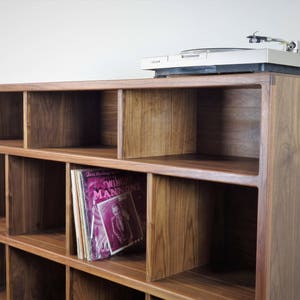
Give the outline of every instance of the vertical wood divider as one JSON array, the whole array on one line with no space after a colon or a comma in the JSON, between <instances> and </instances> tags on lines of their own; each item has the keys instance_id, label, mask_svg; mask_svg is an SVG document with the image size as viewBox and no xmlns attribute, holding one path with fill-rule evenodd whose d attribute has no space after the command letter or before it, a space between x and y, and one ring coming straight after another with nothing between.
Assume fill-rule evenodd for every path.
<instances>
[{"instance_id":1,"label":"vertical wood divider","mask_svg":"<svg viewBox=\"0 0 300 300\"><path fill-rule=\"evenodd\" d=\"M259 167L260 185L258 191L258 208L257 231L257 242L256 265L256 300L269 299L269 286L270 266L270 259L269 255L270 251L270 206L271 204L267 194L267 188L268 158L268 153L270 134L269 136L270 109L272 103L269 101L270 97L270 90L269 85L263 85L262 88L261 119L260 142L260 156Z\"/></svg>"},{"instance_id":2,"label":"vertical wood divider","mask_svg":"<svg viewBox=\"0 0 300 300\"><path fill-rule=\"evenodd\" d=\"M153 195L152 197L153 191L153 174L149 173L147 175L147 202L146 215L147 213L146 220L146 280L149 281L151 280L152 270L151 252L153 229L154 224L153 223L153 219L152 212L153 208L152 201Z\"/></svg>"},{"instance_id":3,"label":"vertical wood divider","mask_svg":"<svg viewBox=\"0 0 300 300\"><path fill-rule=\"evenodd\" d=\"M70 267L68 266L66 266L66 300L71 300L72 298L71 285L72 275L71 271L72 272Z\"/></svg>"},{"instance_id":4,"label":"vertical wood divider","mask_svg":"<svg viewBox=\"0 0 300 300\"><path fill-rule=\"evenodd\" d=\"M146 280L151 281L161 279L208 263L210 258L210 248L212 237L212 224L215 194L213 187L209 183L192 180L148 174L147 199L147 239Z\"/></svg>"},{"instance_id":5,"label":"vertical wood divider","mask_svg":"<svg viewBox=\"0 0 300 300\"><path fill-rule=\"evenodd\" d=\"M124 95L123 90L120 89L119 88L117 98L118 98L117 121L117 158L119 159L123 159L123 120L123 107Z\"/></svg>"},{"instance_id":6,"label":"vertical wood divider","mask_svg":"<svg viewBox=\"0 0 300 300\"><path fill-rule=\"evenodd\" d=\"M76 251L76 245L75 241L76 239L74 229L74 221L72 203L71 185L70 174L71 167L70 163L66 163L66 215L66 254L69 255L74 255Z\"/></svg>"},{"instance_id":7,"label":"vertical wood divider","mask_svg":"<svg viewBox=\"0 0 300 300\"><path fill-rule=\"evenodd\" d=\"M5 215L6 221L6 229L9 234L10 221L9 223L10 217L10 197L9 178L9 171L10 173L9 166L9 156L7 155L5 155L5 205L6 217Z\"/></svg>"},{"instance_id":8,"label":"vertical wood divider","mask_svg":"<svg viewBox=\"0 0 300 300\"><path fill-rule=\"evenodd\" d=\"M30 131L29 124L30 124L29 121L30 116L29 114L30 110L28 102L28 92L24 91L26 92L23 92L23 145L26 150L28 147L28 136Z\"/></svg>"},{"instance_id":9,"label":"vertical wood divider","mask_svg":"<svg viewBox=\"0 0 300 300\"><path fill-rule=\"evenodd\" d=\"M277 300L286 299L296 300L300 299L300 258L299 254L300 242L300 203L299 199L300 189L299 181L300 175L300 104L300 80L299 76L285 76L276 74L270 91L270 111L268 148L267 187L266 198L270 203L267 207L267 249L268 253L267 262L269 281L266 285L268 292L267 299Z\"/></svg>"},{"instance_id":10,"label":"vertical wood divider","mask_svg":"<svg viewBox=\"0 0 300 300\"><path fill-rule=\"evenodd\" d=\"M145 294L145 300L162 300L164 299L160 298L154 296L150 294Z\"/></svg>"},{"instance_id":11,"label":"vertical wood divider","mask_svg":"<svg viewBox=\"0 0 300 300\"><path fill-rule=\"evenodd\" d=\"M1 153L0 160L0 198L1 196L0 203L0 218L5 218L5 209L6 205L5 200L5 155L2 155Z\"/></svg>"},{"instance_id":12,"label":"vertical wood divider","mask_svg":"<svg viewBox=\"0 0 300 300\"><path fill-rule=\"evenodd\" d=\"M150 294L145 294L145 300L160 300L160 298L158 298L154 296L153 296Z\"/></svg>"},{"instance_id":13,"label":"vertical wood divider","mask_svg":"<svg viewBox=\"0 0 300 300\"><path fill-rule=\"evenodd\" d=\"M8 245L5 245L6 259L6 299L11 299L11 272L10 267L11 269L10 258L10 249Z\"/></svg>"}]
</instances>

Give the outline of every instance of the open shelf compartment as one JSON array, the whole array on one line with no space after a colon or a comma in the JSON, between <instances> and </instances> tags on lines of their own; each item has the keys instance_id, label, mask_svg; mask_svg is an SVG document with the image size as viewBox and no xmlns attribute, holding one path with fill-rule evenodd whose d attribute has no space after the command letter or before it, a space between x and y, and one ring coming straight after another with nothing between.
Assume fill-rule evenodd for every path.
<instances>
[{"instance_id":1,"label":"open shelf compartment","mask_svg":"<svg viewBox=\"0 0 300 300\"><path fill-rule=\"evenodd\" d=\"M5 223L5 184L5 155L0 154L0 223ZM2 231L1 228L0 226L0 231Z\"/></svg>"},{"instance_id":2,"label":"open shelf compartment","mask_svg":"<svg viewBox=\"0 0 300 300\"><path fill-rule=\"evenodd\" d=\"M181 272L191 272L181 276L195 289L205 289L209 280L208 294L212 290L216 293L221 285L229 297L236 286L237 296L240 289L247 289L253 297L255 289L257 228L257 215L258 193L257 188L227 184L185 179L156 175L149 175L148 186L148 224L156 224L154 226L149 225L147 235L147 280L160 282L169 278L174 275L174 280L180 282Z\"/></svg>"},{"instance_id":3,"label":"open shelf compartment","mask_svg":"<svg viewBox=\"0 0 300 300\"><path fill-rule=\"evenodd\" d=\"M5 246L4 244L0 244L0 294L0 299L5 299L4 296L6 294L6 269L5 250ZM2 297L3 295L3 298L1 298Z\"/></svg>"},{"instance_id":4,"label":"open shelf compartment","mask_svg":"<svg viewBox=\"0 0 300 300\"><path fill-rule=\"evenodd\" d=\"M20 143L23 145L23 94L22 92L0 92L0 145L19 145Z\"/></svg>"},{"instance_id":5,"label":"open shelf compartment","mask_svg":"<svg viewBox=\"0 0 300 300\"><path fill-rule=\"evenodd\" d=\"M5 155L0 154L0 234L6 233L5 208ZM6 263L5 246L4 244L0 244L0 299L6 299Z\"/></svg>"},{"instance_id":6,"label":"open shelf compartment","mask_svg":"<svg viewBox=\"0 0 300 300\"><path fill-rule=\"evenodd\" d=\"M39 247L65 254L65 164L57 162L13 156L9 156L8 163L8 183L9 195L7 212L8 214L8 233L18 239L30 245Z\"/></svg>"},{"instance_id":7,"label":"open shelf compartment","mask_svg":"<svg viewBox=\"0 0 300 300\"><path fill-rule=\"evenodd\" d=\"M8 253L8 260L9 268L8 277L9 285L8 290L10 296L9 299L65 299L66 289L66 275L65 266L54 262L9 246Z\"/></svg>"},{"instance_id":8,"label":"open shelf compartment","mask_svg":"<svg viewBox=\"0 0 300 300\"><path fill-rule=\"evenodd\" d=\"M130 268L139 270L141 267L145 275L146 215L146 174L134 172L72 164L67 164L67 180L69 188L67 191L67 203L68 211L67 216L68 220L67 235L68 250L70 255L75 255L79 257L78 253L83 252L85 247L84 244L86 232L88 232L87 244L89 245L91 255L90 260L94 262L95 266L100 265L103 259L113 266L114 264L124 266L130 265ZM115 222L117 218L114 214L114 206L118 205L122 211L124 231L119 232ZM120 239L122 236L137 241L131 245L130 239L122 245ZM87 221L83 223L82 216L82 210L86 213L85 217ZM81 182L78 186L78 181L74 184L75 177ZM78 246L83 249L78 252ZM82 186L82 193L78 190ZM83 253L83 258L87 259Z\"/></svg>"},{"instance_id":9,"label":"open shelf compartment","mask_svg":"<svg viewBox=\"0 0 300 300\"><path fill-rule=\"evenodd\" d=\"M27 98L27 143L29 148L73 148L77 147L82 148L98 148L101 154L101 148L117 148L117 91L113 90L111 91L66 91L44 92L29 92ZM115 150L115 158L117 152Z\"/></svg>"},{"instance_id":10,"label":"open shelf compartment","mask_svg":"<svg viewBox=\"0 0 300 300\"><path fill-rule=\"evenodd\" d=\"M125 300L145 300L145 294L141 292L122 285L117 284L99 277L94 276L84 272L70 268L70 289L69 293L70 295L69 300L79 300L83 299L90 300L102 299L117 300L121 298Z\"/></svg>"},{"instance_id":11,"label":"open shelf compartment","mask_svg":"<svg viewBox=\"0 0 300 300\"><path fill-rule=\"evenodd\" d=\"M257 174L260 148L260 131L262 91L259 85L253 86L166 89L124 90L122 100L122 119L123 128L121 141L121 157L126 159L137 158L156 157L152 160L144 160L148 163L164 164L166 159L171 166L188 168L192 165L199 168L206 167L216 168L233 172L237 168L230 166L239 163L246 168L245 173Z\"/></svg>"}]
</instances>

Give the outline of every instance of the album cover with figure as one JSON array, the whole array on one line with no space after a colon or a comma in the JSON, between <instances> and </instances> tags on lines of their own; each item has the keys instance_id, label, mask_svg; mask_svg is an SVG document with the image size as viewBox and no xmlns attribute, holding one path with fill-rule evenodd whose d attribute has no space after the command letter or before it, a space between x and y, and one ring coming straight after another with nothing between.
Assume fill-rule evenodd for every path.
<instances>
[{"instance_id":1,"label":"album cover with figure","mask_svg":"<svg viewBox=\"0 0 300 300\"><path fill-rule=\"evenodd\" d=\"M108 243L110 250L111 255L115 254L135 243L139 241L143 238L143 233L140 220L131 193L126 193L121 195L111 198L103 202L100 202L97 206L104 228L105 233Z\"/></svg>"}]
</instances>

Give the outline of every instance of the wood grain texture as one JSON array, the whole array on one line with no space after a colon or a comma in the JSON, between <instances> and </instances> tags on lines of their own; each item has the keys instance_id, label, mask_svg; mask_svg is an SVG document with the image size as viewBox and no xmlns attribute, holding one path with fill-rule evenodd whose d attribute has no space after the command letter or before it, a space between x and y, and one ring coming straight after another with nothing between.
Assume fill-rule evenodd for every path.
<instances>
[{"instance_id":1,"label":"wood grain texture","mask_svg":"<svg viewBox=\"0 0 300 300\"><path fill-rule=\"evenodd\" d=\"M5 251L5 245L1 244L0 245L0 291L2 291L6 289L6 268Z\"/></svg>"},{"instance_id":2,"label":"wood grain texture","mask_svg":"<svg viewBox=\"0 0 300 300\"><path fill-rule=\"evenodd\" d=\"M100 111L100 115L98 121L100 124L100 134L99 132L101 144L104 145L117 146L117 126L118 122L117 118L118 110L118 92L114 90L110 91L101 91Z\"/></svg>"},{"instance_id":3,"label":"wood grain texture","mask_svg":"<svg viewBox=\"0 0 300 300\"><path fill-rule=\"evenodd\" d=\"M23 135L23 110L22 93L0 93L0 139L22 139Z\"/></svg>"},{"instance_id":4,"label":"wood grain texture","mask_svg":"<svg viewBox=\"0 0 300 300\"><path fill-rule=\"evenodd\" d=\"M112 146L96 146L92 147L85 147L57 148L43 148L43 151L48 151L54 154L56 152L63 153L67 158L68 154L73 155L79 155L87 157L102 158L107 159L116 159L117 157L117 151L116 147ZM84 160L81 162L84 163Z\"/></svg>"},{"instance_id":5,"label":"wood grain texture","mask_svg":"<svg viewBox=\"0 0 300 300\"><path fill-rule=\"evenodd\" d=\"M258 160L254 159L233 157L216 157L191 155L160 157L124 160L116 159L116 148L56 148L30 149L24 149L16 147L6 146L0 144L0 153L8 153L11 155L64 162L70 162L76 164L80 164L91 165L97 167L116 168L121 170L136 171L140 172L191 178L240 184L250 186L258 186L259 181L258 170Z\"/></svg>"},{"instance_id":6,"label":"wood grain texture","mask_svg":"<svg viewBox=\"0 0 300 300\"><path fill-rule=\"evenodd\" d=\"M63 233L57 232L59 233L52 233L34 234L18 235L14 236L14 239L20 243L23 243L24 245L28 245L28 249L36 248L40 248L54 253L55 254L65 255L66 251L66 237L64 233ZM34 253L38 254L39 253L36 249Z\"/></svg>"},{"instance_id":7,"label":"wood grain texture","mask_svg":"<svg viewBox=\"0 0 300 300\"><path fill-rule=\"evenodd\" d=\"M144 170L148 172L166 175L188 178L201 179L219 182L235 183L250 186L257 186L258 182L258 169L259 163L258 159L245 158L239 157L217 156L190 154L185 155L177 155L154 157L150 157L138 159L132 159L129 161L146 164Z\"/></svg>"},{"instance_id":8,"label":"wood grain texture","mask_svg":"<svg viewBox=\"0 0 300 300\"><path fill-rule=\"evenodd\" d=\"M28 93L27 124L27 133L28 147L36 148L43 147L59 147L97 145L116 145L117 141L117 98L114 92L101 92L91 91L89 92L44 92Z\"/></svg>"},{"instance_id":9,"label":"wood grain texture","mask_svg":"<svg viewBox=\"0 0 300 300\"><path fill-rule=\"evenodd\" d=\"M30 108L28 104L28 92L26 91L24 92L23 93L23 144L24 148L28 148L28 139L29 133L28 129L30 124L28 119L30 115Z\"/></svg>"},{"instance_id":10,"label":"wood grain texture","mask_svg":"<svg viewBox=\"0 0 300 300\"><path fill-rule=\"evenodd\" d=\"M58 264L19 250L11 248L9 252L10 256L9 258L10 262L10 273L9 273L11 288L10 295L11 299L22 299L26 300L41 299L65 299L65 266Z\"/></svg>"},{"instance_id":11,"label":"wood grain texture","mask_svg":"<svg viewBox=\"0 0 300 300\"><path fill-rule=\"evenodd\" d=\"M22 91L58 91L81 90L108 90L117 89L164 88L200 87L199 86L205 87L214 86L233 86L240 85L255 86L266 83L269 83L270 73L264 73L242 74L235 74L199 76L181 76L170 78L157 78L125 80L111 80L72 82L59 82L37 83L15 84L0 84L0 91Z\"/></svg>"},{"instance_id":12,"label":"wood grain texture","mask_svg":"<svg viewBox=\"0 0 300 300\"><path fill-rule=\"evenodd\" d=\"M71 294L71 299L74 300L88 299L91 300L115 300L121 298L125 300L144 300L144 293L134 290L124 286L119 285L107 280L102 279L98 277L90 275L86 273L72 269Z\"/></svg>"},{"instance_id":13,"label":"wood grain texture","mask_svg":"<svg viewBox=\"0 0 300 300\"><path fill-rule=\"evenodd\" d=\"M5 225L6 231L8 231L9 225L10 214L9 209L9 202L10 198L9 191L9 178L10 174L9 165L9 158L10 156L6 154L5 157L5 194Z\"/></svg>"},{"instance_id":14,"label":"wood grain texture","mask_svg":"<svg viewBox=\"0 0 300 300\"><path fill-rule=\"evenodd\" d=\"M65 164L48 161L29 159L18 157L9 157L9 167L8 208L9 212L8 219L8 230L10 234L36 233L51 230L57 230L65 227Z\"/></svg>"},{"instance_id":15,"label":"wood grain texture","mask_svg":"<svg viewBox=\"0 0 300 300\"><path fill-rule=\"evenodd\" d=\"M270 99L270 92L272 81L270 80L269 84L262 85L262 98L261 121L261 141L260 145L259 178L258 201L257 224L257 247L256 270L256 300L269 299L270 273L270 231L271 199L268 194L267 185L269 180L268 167L268 158L270 146L270 128L271 108L272 102Z\"/></svg>"},{"instance_id":16,"label":"wood grain texture","mask_svg":"<svg viewBox=\"0 0 300 300\"><path fill-rule=\"evenodd\" d=\"M5 217L5 157L4 155L0 155L0 217Z\"/></svg>"},{"instance_id":17,"label":"wood grain texture","mask_svg":"<svg viewBox=\"0 0 300 300\"><path fill-rule=\"evenodd\" d=\"M197 142L197 152L204 154L245 157L259 158L260 134L261 100L261 88L211 88L209 89L198 89L198 112L197 117L198 121Z\"/></svg>"},{"instance_id":18,"label":"wood grain texture","mask_svg":"<svg viewBox=\"0 0 300 300\"><path fill-rule=\"evenodd\" d=\"M147 262L147 280L153 280L160 279L197 266L210 265L214 271L237 270L249 270L252 274L252 281L254 285L256 261L257 203L257 190L254 188L197 181L184 179L180 179L148 175L148 203Z\"/></svg>"},{"instance_id":19,"label":"wood grain texture","mask_svg":"<svg viewBox=\"0 0 300 300\"><path fill-rule=\"evenodd\" d=\"M0 218L0 233L6 233L6 218Z\"/></svg>"},{"instance_id":20,"label":"wood grain texture","mask_svg":"<svg viewBox=\"0 0 300 300\"><path fill-rule=\"evenodd\" d=\"M147 220L148 224L147 239L147 280L151 281L167 277L174 274L190 269L197 266L207 264L210 258L210 248L212 236L212 219L214 200L212 196L210 185L195 181L190 180L167 177L148 175L148 195Z\"/></svg>"},{"instance_id":21,"label":"wood grain texture","mask_svg":"<svg viewBox=\"0 0 300 300\"><path fill-rule=\"evenodd\" d=\"M123 146L124 127L123 125L124 121L123 117L124 103L124 94L122 89L118 89L117 96L117 116L118 114L117 121L117 157L118 159L122 159L123 157Z\"/></svg>"},{"instance_id":22,"label":"wood grain texture","mask_svg":"<svg viewBox=\"0 0 300 300\"><path fill-rule=\"evenodd\" d=\"M161 90L127 90L123 92L123 110L122 114L123 124L122 158L129 158L166 155L175 154L194 153L196 150L196 144L197 124L196 120L197 104L196 102L197 94L196 90L182 89L178 90L170 89L165 89Z\"/></svg>"},{"instance_id":23,"label":"wood grain texture","mask_svg":"<svg viewBox=\"0 0 300 300\"><path fill-rule=\"evenodd\" d=\"M195 154L187 154L185 155L175 155L156 157L150 157L139 159L130 160L132 161L141 162L149 164L158 165L163 165L167 168L168 167L188 168L193 169L199 169L213 171L226 172L236 174L251 175L253 176L258 175L259 165L259 161L256 159L240 157L226 156L199 155Z\"/></svg>"},{"instance_id":24,"label":"wood grain texture","mask_svg":"<svg viewBox=\"0 0 300 300\"><path fill-rule=\"evenodd\" d=\"M68 83L47 83L23 85L0 85L1 96L10 89L9 97L20 99L17 109L5 98L0 108L10 113L20 110L20 120L22 120L22 92L29 91L24 93L24 133L13 140L11 120L2 118L0 125L0 198L1 194L1 173L5 176L8 227L19 228L16 219L23 225L25 235L8 235L3 224L5 220L0 201L0 242L6 246L7 296L10 300L15 278L10 275L20 273L11 270L20 264L20 271L35 272L22 260L32 261L36 274L52 261L69 267L69 293L71 289L73 269L80 276L75 289L79 294L92 283L91 290L97 291L97 281L110 280L118 287L123 285L141 291L145 297L177 300L196 299L253 299L260 300L299 299L300 261L297 252L300 242L298 215L300 211L298 198L299 158L299 141L300 85L298 76L261 74L244 74L119 81ZM58 197L62 202L55 201L59 208L64 203L67 191L61 186L57 189L56 174L65 182L65 169L58 167L66 162L149 173L150 190L148 196L148 242L147 269L144 254L139 258L126 254L100 262L88 263L66 254L66 247L71 254L72 235L71 214L68 210L58 223L66 226L67 234L46 234L45 230L54 228L54 213L50 214L39 234L31 234L44 208L36 207L40 203L45 203ZM69 139L75 143L65 144L71 134L60 131L71 118L62 116L70 111L73 99L79 103L74 109L78 111L94 96L100 102L97 117L102 122L97 129L97 141L87 142L77 137ZM187 267L186 261L202 253L193 247L200 239L196 234L174 235L174 228L188 233L187 224L193 223L197 225L196 210L204 198L211 204L207 208L211 213L210 241L206 242L211 245L207 258L208 268L198 268L178 273ZM133 147L137 158L143 152L146 157L121 160L126 147L124 140L131 135L141 135L150 128L152 143L133 139L128 147ZM165 99L175 103L174 107L181 108L179 97L184 102L191 101L196 113L185 108L166 112L160 116L158 112L165 111ZM26 148L27 137L38 136L41 149L23 149L23 135ZM31 106L26 103L27 95L44 95L36 100L38 107L32 115ZM39 128L47 125L51 128L57 126L57 137L40 134ZM126 112L126 101L129 97L130 103L129 111L135 111L137 121L129 120L133 113L120 114L117 122L117 111ZM40 115L40 124L31 131L34 120L38 113L48 109L56 113ZM167 147L179 150L178 155L162 156L166 152L163 143L168 138ZM149 282L149 271L156 275L165 273L166 278ZM160 149L159 156L148 158L147 149ZM37 262L34 255L17 251L15 247L39 256L46 264ZM191 154L184 154L180 149L192 144ZM195 130L181 128L191 119ZM17 253L16 263L11 264L11 250ZM5 173L1 171L1 158L5 154ZM65 107L55 106L55 96ZM164 130L171 127L171 137L165 135ZM18 287L22 289L32 285L21 283ZM39 190L50 191L51 196L46 196ZM148 98L150 105L142 105L143 100ZM186 122L184 116L196 114ZM184 142L192 136L193 143ZM43 168L52 170L50 176ZM1 137L1 130L9 134ZM104 144L112 144L112 148L106 148ZM172 144L173 137L177 142L177 146ZM187 131L184 137L176 137ZM18 200L12 205L12 197ZM47 147L48 138L53 140ZM42 185L36 177L42 178ZM197 182L204 179L211 182ZM82 281L81 274L87 275ZM170 95L164 97L166 90ZM39 284L34 280L32 286ZM22 212L19 219L18 210ZM97 293L91 292L91 297Z\"/></svg>"},{"instance_id":25,"label":"wood grain texture","mask_svg":"<svg viewBox=\"0 0 300 300\"><path fill-rule=\"evenodd\" d=\"M261 88L228 88L199 89L129 90L124 91L122 96L123 100L121 107L122 111L121 117L123 124L119 129L122 133L121 155L125 158L191 153L259 158L260 132L261 100Z\"/></svg>"},{"instance_id":26,"label":"wood grain texture","mask_svg":"<svg viewBox=\"0 0 300 300\"><path fill-rule=\"evenodd\" d=\"M0 234L0 241L15 248L21 249L59 263L87 273L92 274L131 288L144 291L162 299L173 300L200 299L200 300L249 299L254 299L255 294L254 289L247 287L247 274L242 275L242 273L233 271L232 275L229 273L218 276L210 276L205 272L197 270L192 270L161 280L154 282L145 282L145 257L133 255L119 255L109 259L90 263L83 261L71 256L65 256L64 252L40 247L38 242L40 237L35 238L35 244L26 242L27 236L8 236ZM239 283L238 285L235 278L239 278ZM243 286L239 285L243 279Z\"/></svg>"},{"instance_id":27,"label":"wood grain texture","mask_svg":"<svg viewBox=\"0 0 300 300\"><path fill-rule=\"evenodd\" d=\"M211 300L222 299L239 300L243 299L251 300L255 299L255 289L247 287L248 277L247 273L237 272L229 273L218 276L215 275L212 277L208 274L197 269L193 269L170 277L160 281L156 284L166 289L171 288L172 284L174 293L170 299L181 299L180 296L185 295L185 299ZM239 282L244 281L242 285L236 283L233 278L239 278Z\"/></svg>"},{"instance_id":28,"label":"wood grain texture","mask_svg":"<svg viewBox=\"0 0 300 300\"><path fill-rule=\"evenodd\" d=\"M215 281L220 281L229 284L233 286L238 286L246 290L250 291L255 292L255 276L254 272L249 269L235 269L235 268L219 271L214 270L209 266L203 266L196 268L189 271L186 273L191 273L200 277L205 277Z\"/></svg>"},{"instance_id":29,"label":"wood grain texture","mask_svg":"<svg viewBox=\"0 0 300 300\"><path fill-rule=\"evenodd\" d=\"M66 295L65 299L67 300L71 300L71 287L72 275L71 268L68 266L66 266Z\"/></svg>"},{"instance_id":30,"label":"wood grain texture","mask_svg":"<svg viewBox=\"0 0 300 300\"><path fill-rule=\"evenodd\" d=\"M270 249L270 272L269 299L275 300L284 299L288 299L295 300L300 298L300 259L298 250L300 246L300 223L299 219L300 211L300 187L299 183L300 173L300 105L299 101L300 97L300 79L295 77L283 76L275 76L275 81L271 91L272 111L272 116L270 122L271 138L269 148L268 196L271 202L271 229L270 236L271 240Z\"/></svg>"},{"instance_id":31,"label":"wood grain texture","mask_svg":"<svg viewBox=\"0 0 300 300\"><path fill-rule=\"evenodd\" d=\"M5 255L6 273L6 293L7 299L11 299L11 280L10 276L11 272L10 253L10 249L11 249L6 243L5 248Z\"/></svg>"},{"instance_id":32,"label":"wood grain texture","mask_svg":"<svg viewBox=\"0 0 300 300\"><path fill-rule=\"evenodd\" d=\"M23 148L23 140L0 140L0 145L6 147L14 147Z\"/></svg>"}]
</instances>

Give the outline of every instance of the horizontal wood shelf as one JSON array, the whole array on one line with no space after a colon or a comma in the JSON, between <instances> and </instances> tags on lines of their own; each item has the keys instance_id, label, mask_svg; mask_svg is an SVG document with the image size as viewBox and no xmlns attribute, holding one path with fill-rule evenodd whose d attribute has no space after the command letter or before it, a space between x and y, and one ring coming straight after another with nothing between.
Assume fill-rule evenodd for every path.
<instances>
[{"instance_id":1,"label":"horizontal wood shelf","mask_svg":"<svg viewBox=\"0 0 300 300\"><path fill-rule=\"evenodd\" d=\"M195 77L191 76L186 76L175 78L142 79L124 80L114 80L71 82L57 82L17 84L2 84L0 87L0 92L12 91L16 92L21 91L52 91L85 90L123 89L132 89L143 88L141 89L150 88L167 88L171 87L180 88L178 87L225 86L248 85L248 86L255 85L266 84L270 82L271 74L269 73L259 73L257 74L229 74L225 76L199 76Z\"/></svg>"},{"instance_id":2,"label":"horizontal wood shelf","mask_svg":"<svg viewBox=\"0 0 300 300\"><path fill-rule=\"evenodd\" d=\"M156 285L161 287L166 291L170 286L170 291L172 286L176 285L176 294L174 294L172 299L207 299L211 300L224 299L244 299L251 300L255 299L255 292L254 288L249 288L241 285L235 284L234 279L231 283L232 277L238 277L243 275L244 277L250 275L246 273L241 274L241 272L237 273L232 272L227 274L222 279L216 274L212 276L203 275L202 273L195 269L196 270L187 271L155 283Z\"/></svg>"},{"instance_id":3,"label":"horizontal wood shelf","mask_svg":"<svg viewBox=\"0 0 300 300\"><path fill-rule=\"evenodd\" d=\"M7 139L6 140L2 139L0 141L0 147L12 147L23 148L23 140L19 140Z\"/></svg>"},{"instance_id":4,"label":"horizontal wood shelf","mask_svg":"<svg viewBox=\"0 0 300 300\"><path fill-rule=\"evenodd\" d=\"M221 271L217 271L208 266L202 266L204 267L199 267L189 271L187 271L192 273L196 276L200 276L201 277L229 283L236 286L242 287L242 288L253 292L255 287L255 273L251 270L246 270L248 269L242 270L237 269L235 270L228 270L228 268Z\"/></svg>"},{"instance_id":5,"label":"horizontal wood shelf","mask_svg":"<svg viewBox=\"0 0 300 300\"><path fill-rule=\"evenodd\" d=\"M17 147L3 146L0 142L0 153L7 153L11 155L64 162L67 162L84 165L91 165L95 167L115 168L117 164L118 169L132 171L182 177L191 178L202 180L210 180L218 182L235 183L250 186L258 186L259 174L258 175L259 165L259 160L254 158L226 157L201 156L192 154L190 155L176 155L172 156L122 160L116 158L117 152L116 147L70 148L25 149Z\"/></svg>"},{"instance_id":6,"label":"horizontal wood shelf","mask_svg":"<svg viewBox=\"0 0 300 300\"><path fill-rule=\"evenodd\" d=\"M237 183L252 186L257 186L258 182L259 166L259 160L251 158L206 156L191 154L185 155L174 155L162 157L158 157L135 159L129 160L134 162L143 163L149 168L152 173L189 178L217 181L231 183Z\"/></svg>"},{"instance_id":7,"label":"horizontal wood shelf","mask_svg":"<svg viewBox=\"0 0 300 300\"><path fill-rule=\"evenodd\" d=\"M9 245L34 254L39 253L44 253L43 257L49 258L47 252L51 257L55 257L55 255L65 255L66 253L65 238L65 234L58 233L40 234L16 235L10 235L3 233L0 236L0 242L9 244Z\"/></svg>"},{"instance_id":8,"label":"horizontal wood shelf","mask_svg":"<svg viewBox=\"0 0 300 300\"><path fill-rule=\"evenodd\" d=\"M78 259L74 256L65 256L64 240L65 236L62 234L49 234L29 235L11 236L0 234L0 242L8 244L8 245L33 254L37 254L42 257L71 267L108 280L151 294L164 299L176 300L193 299L207 299L211 300L224 299L254 299L254 288L245 287L237 284L233 278L240 277L241 273L237 273L235 277L233 272L222 276L208 274L202 275L203 271L195 270L184 272L166 279L155 282L148 282L145 280L146 276L146 268L145 255L130 253L119 255L100 261L92 262L88 262ZM247 281L241 283L247 284ZM174 292L174 283L176 287Z\"/></svg>"},{"instance_id":9,"label":"horizontal wood shelf","mask_svg":"<svg viewBox=\"0 0 300 300\"><path fill-rule=\"evenodd\" d=\"M87 158L91 157L101 159L101 158L108 159L117 159L117 149L116 147L108 146L95 146L93 147L87 147L59 148L45 148L41 149L41 150L53 153L60 153L71 157L75 156L79 156L83 158Z\"/></svg>"}]
</instances>

